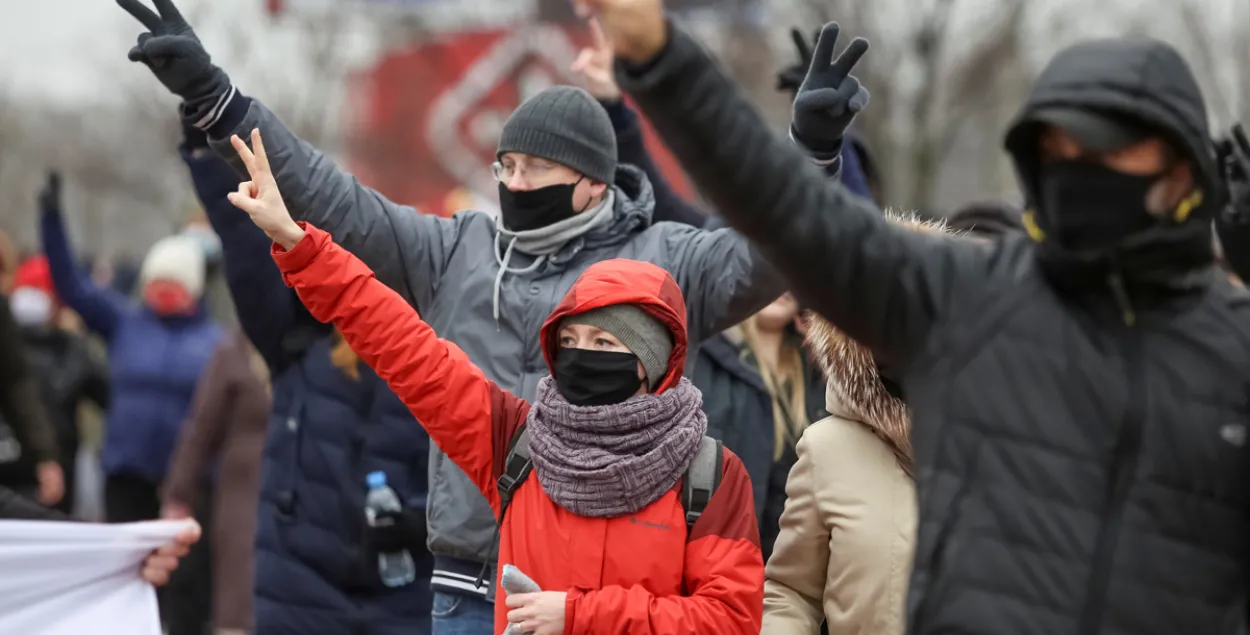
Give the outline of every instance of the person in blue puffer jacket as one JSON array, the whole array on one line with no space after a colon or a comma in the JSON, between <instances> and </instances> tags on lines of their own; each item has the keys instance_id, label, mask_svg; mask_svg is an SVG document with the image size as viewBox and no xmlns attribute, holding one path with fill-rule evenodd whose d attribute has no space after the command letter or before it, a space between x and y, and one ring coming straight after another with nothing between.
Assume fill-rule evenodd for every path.
<instances>
[{"instance_id":1,"label":"person in blue puffer jacket","mask_svg":"<svg viewBox=\"0 0 1250 635\"><path fill-rule=\"evenodd\" d=\"M164 479L181 426L186 419L197 382L222 337L222 329L204 314L200 301L205 277L205 257L201 248L189 238L172 236L160 240L148 251L140 271L142 302L135 301L110 288L98 286L79 266L62 220L59 176L52 173L40 197L40 235L55 289L62 302L80 315L86 327L101 337L107 345L109 361L109 405L101 461L105 477L105 512L108 522L131 522L158 518L161 510L158 489Z\"/></svg>"},{"instance_id":2,"label":"person in blue puffer jacket","mask_svg":"<svg viewBox=\"0 0 1250 635\"><path fill-rule=\"evenodd\" d=\"M421 634L430 632L432 557L425 545L429 439L423 428L377 375L357 358L332 328L315 321L284 282L270 255L271 241L225 197L237 188L240 180L225 162L210 151L204 135L188 125L180 151L213 228L221 240L224 273L242 328L266 362L272 377L273 404L264 451L255 556L254 632L269 635L362 635ZM381 470L406 507L391 532L382 533L365 527L366 474ZM416 565L416 581L396 589L383 586L378 575L378 551L408 549Z\"/></svg>"}]
</instances>

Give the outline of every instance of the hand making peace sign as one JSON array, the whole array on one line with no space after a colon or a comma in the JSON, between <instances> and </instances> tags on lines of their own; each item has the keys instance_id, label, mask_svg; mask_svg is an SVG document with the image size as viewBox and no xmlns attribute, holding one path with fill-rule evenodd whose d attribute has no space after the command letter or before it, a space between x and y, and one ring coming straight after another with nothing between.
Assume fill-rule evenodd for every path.
<instances>
[{"instance_id":1,"label":"hand making peace sign","mask_svg":"<svg viewBox=\"0 0 1250 635\"><path fill-rule=\"evenodd\" d=\"M584 79L585 88L595 98L602 101L617 101L623 96L615 78L614 53L598 21L592 17L588 22L592 35L592 45L582 49L571 68L572 72L580 74Z\"/></svg>"},{"instance_id":2,"label":"hand making peace sign","mask_svg":"<svg viewBox=\"0 0 1250 635\"><path fill-rule=\"evenodd\" d=\"M233 205L247 213L255 224L265 232L267 236L286 249L292 249L304 236L305 232L291 217L282 198L270 167L259 130L253 129L251 135L252 149L248 147L238 135L232 135L231 142L248 170L251 180L240 183L238 191L228 194L228 199Z\"/></svg>"}]
</instances>

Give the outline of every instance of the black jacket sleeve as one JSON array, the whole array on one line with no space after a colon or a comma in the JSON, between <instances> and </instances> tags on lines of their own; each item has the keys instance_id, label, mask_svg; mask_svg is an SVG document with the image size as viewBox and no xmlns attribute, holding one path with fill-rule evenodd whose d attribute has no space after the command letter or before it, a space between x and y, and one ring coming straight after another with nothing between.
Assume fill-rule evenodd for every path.
<instances>
[{"instance_id":1,"label":"black jacket sleeve","mask_svg":"<svg viewBox=\"0 0 1250 635\"><path fill-rule=\"evenodd\" d=\"M35 463L54 461L59 458L54 432L36 378L29 370L25 357L25 347L6 298L0 295L0 412L14 431L25 457Z\"/></svg>"},{"instance_id":2,"label":"black jacket sleeve","mask_svg":"<svg viewBox=\"0 0 1250 635\"><path fill-rule=\"evenodd\" d=\"M889 224L871 202L855 196L825 174L787 140L771 132L757 111L692 37L672 25L665 49L652 62L636 68L622 63L618 69L622 86L629 92L721 216L750 239L788 279L799 299L868 347L887 363L905 363L918 351L930 329L952 305L956 284L974 283L973 271L987 269L985 250L967 248L943 236L920 234Z\"/></svg>"},{"instance_id":3,"label":"black jacket sleeve","mask_svg":"<svg viewBox=\"0 0 1250 635\"><path fill-rule=\"evenodd\" d=\"M653 221L670 221L702 228L708 220L708 215L675 192L655 163L646 147L643 132L637 116L623 100L601 102L611 119L616 136L619 162L637 167L645 173L652 186L655 203Z\"/></svg>"},{"instance_id":4,"label":"black jacket sleeve","mask_svg":"<svg viewBox=\"0 0 1250 635\"><path fill-rule=\"evenodd\" d=\"M50 520L57 521L70 519L59 511L42 506L21 496L7 488L0 486L0 520Z\"/></svg>"}]
</instances>

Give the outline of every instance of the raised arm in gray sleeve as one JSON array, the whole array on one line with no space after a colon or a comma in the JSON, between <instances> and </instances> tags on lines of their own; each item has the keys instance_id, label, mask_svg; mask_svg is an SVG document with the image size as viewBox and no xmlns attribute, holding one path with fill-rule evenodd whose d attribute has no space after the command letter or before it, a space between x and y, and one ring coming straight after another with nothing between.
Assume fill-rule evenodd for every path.
<instances>
[{"instance_id":1,"label":"raised arm in gray sleeve","mask_svg":"<svg viewBox=\"0 0 1250 635\"><path fill-rule=\"evenodd\" d=\"M786 281L742 235L727 227L709 230L673 224L664 224L669 231L666 237L670 253L677 256L673 268L674 277L685 294L688 316L688 332L692 344L708 338L740 322L775 300L786 291Z\"/></svg>"},{"instance_id":2,"label":"raised arm in gray sleeve","mask_svg":"<svg viewBox=\"0 0 1250 635\"><path fill-rule=\"evenodd\" d=\"M382 282L418 306L429 303L457 238L462 217L449 219L420 213L412 207L398 205L376 191L365 186L310 144L298 138L270 110L253 98L246 114L232 132L249 141L251 129L259 128L280 191L293 217L330 233L336 242L367 264ZM209 141L215 152L227 161L242 178L247 179L246 170L226 135Z\"/></svg>"},{"instance_id":3,"label":"raised arm in gray sleeve","mask_svg":"<svg viewBox=\"0 0 1250 635\"><path fill-rule=\"evenodd\" d=\"M888 223L871 203L848 193L840 183L833 182L785 139L773 134L752 105L695 40L676 27L669 26L669 42L658 57L643 68L619 67L622 82L697 184L727 221L749 238L786 277L800 299L887 361L904 361L916 352L933 324L951 307L954 291L978 286L979 273L989 270L984 250L968 249L947 238L906 231ZM721 266L731 271L733 259Z\"/></svg>"}]
</instances>

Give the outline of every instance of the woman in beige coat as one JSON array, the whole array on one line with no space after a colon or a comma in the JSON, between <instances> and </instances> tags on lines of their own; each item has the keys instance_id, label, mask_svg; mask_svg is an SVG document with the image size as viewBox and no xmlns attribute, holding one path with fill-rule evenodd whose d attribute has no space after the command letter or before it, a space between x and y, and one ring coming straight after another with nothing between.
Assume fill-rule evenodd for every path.
<instances>
[{"instance_id":1,"label":"woman in beige coat","mask_svg":"<svg viewBox=\"0 0 1250 635\"><path fill-rule=\"evenodd\" d=\"M908 411L891 383L883 380L870 352L824 320L813 316L807 335L808 344L827 377L826 396L828 417L807 428L797 446L798 459L788 476L786 505L780 521L780 533L766 567L765 608L762 631L766 635L817 635L826 621L829 635L901 635L905 627L905 600L912 563L917 516L912 469ZM908 218L895 220L921 231L942 231L939 226Z\"/></svg>"}]
</instances>

